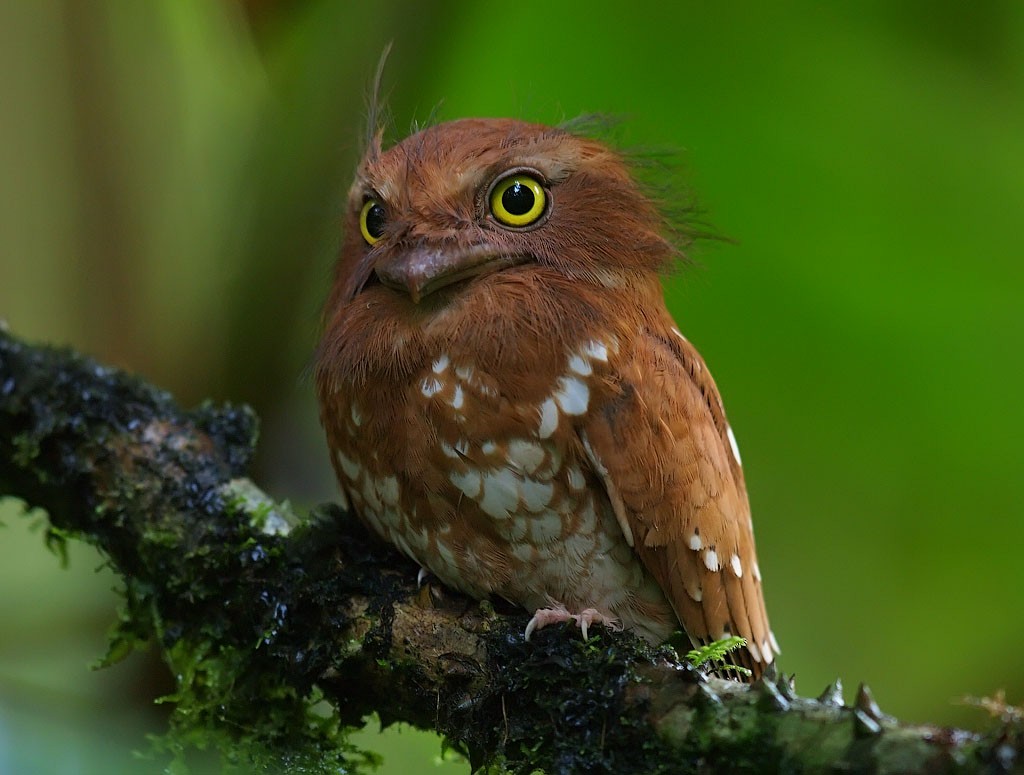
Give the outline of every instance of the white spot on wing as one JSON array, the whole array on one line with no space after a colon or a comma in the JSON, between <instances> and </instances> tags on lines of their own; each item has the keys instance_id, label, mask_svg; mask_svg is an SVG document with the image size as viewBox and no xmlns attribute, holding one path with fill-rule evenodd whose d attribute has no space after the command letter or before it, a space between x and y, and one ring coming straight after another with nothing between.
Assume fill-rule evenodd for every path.
<instances>
[{"instance_id":1,"label":"white spot on wing","mask_svg":"<svg viewBox=\"0 0 1024 775\"><path fill-rule=\"evenodd\" d=\"M546 511L535 517L528 518L528 522L530 543L537 545L544 545L559 540L563 531L562 517L554 511ZM521 518L526 523L526 519Z\"/></svg>"},{"instance_id":2,"label":"white spot on wing","mask_svg":"<svg viewBox=\"0 0 1024 775\"><path fill-rule=\"evenodd\" d=\"M498 533L512 545L521 542L526 541L530 524L530 520L522 517L505 519L498 527Z\"/></svg>"},{"instance_id":3,"label":"white spot on wing","mask_svg":"<svg viewBox=\"0 0 1024 775\"><path fill-rule=\"evenodd\" d=\"M581 376L589 376L592 372L592 368L589 362L579 355L575 354L569 358L568 365L569 370Z\"/></svg>"},{"instance_id":4,"label":"white spot on wing","mask_svg":"<svg viewBox=\"0 0 1024 775\"><path fill-rule=\"evenodd\" d=\"M606 363L608 359L608 349L605 344L597 340L592 340L583 346L583 353L588 357L594 360L598 360Z\"/></svg>"},{"instance_id":5,"label":"white spot on wing","mask_svg":"<svg viewBox=\"0 0 1024 775\"><path fill-rule=\"evenodd\" d=\"M520 468L528 474L533 474L545 459L545 450L537 443L521 439L512 439L507 446L507 460L514 467Z\"/></svg>"},{"instance_id":6,"label":"white spot on wing","mask_svg":"<svg viewBox=\"0 0 1024 775\"><path fill-rule=\"evenodd\" d=\"M379 515L383 510L383 505L377 491L376 482L369 476L363 478L362 485L362 493L368 508L375 513Z\"/></svg>"},{"instance_id":7,"label":"white spot on wing","mask_svg":"<svg viewBox=\"0 0 1024 775\"><path fill-rule=\"evenodd\" d=\"M775 653L781 653L781 649L772 631L769 631L769 638L771 646Z\"/></svg>"},{"instance_id":8,"label":"white spot on wing","mask_svg":"<svg viewBox=\"0 0 1024 775\"><path fill-rule=\"evenodd\" d=\"M451 402L452 408L459 409L464 405L464 394L461 385L456 385L453 397Z\"/></svg>"},{"instance_id":9,"label":"white spot on wing","mask_svg":"<svg viewBox=\"0 0 1024 775\"><path fill-rule=\"evenodd\" d=\"M536 562L538 551L532 542L521 542L512 546L512 556L516 559L523 563L532 564Z\"/></svg>"},{"instance_id":10,"label":"white spot on wing","mask_svg":"<svg viewBox=\"0 0 1024 775\"><path fill-rule=\"evenodd\" d=\"M496 448L496 442L489 440L481 443L481 450L484 454L489 455L493 453Z\"/></svg>"},{"instance_id":11,"label":"white spot on wing","mask_svg":"<svg viewBox=\"0 0 1024 775\"><path fill-rule=\"evenodd\" d=\"M364 418L357 404L353 403L350 409L350 414L353 424L357 427L361 426Z\"/></svg>"},{"instance_id":12,"label":"white spot on wing","mask_svg":"<svg viewBox=\"0 0 1024 775\"><path fill-rule=\"evenodd\" d=\"M558 412L558 408L552 398L548 398L541 404L540 408L541 418L538 433L539 437L543 439L549 438L557 428L559 417Z\"/></svg>"},{"instance_id":13,"label":"white spot on wing","mask_svg":"<svg viewBox=\"0 0 1024 775\"><path fill-rule=\"evenodd\" d=\"M761 663L762 659L761 652L754 641L748 641L747 648L754 660Z\"/></svg>"},{"instance_id":14,"label":"white spot on wing","mask_svg":"<svg viewBox=\"0 0 1024 775\"><path fill-rule=\"evenodd\" d=\"M554 395L555 400L564 412L568 415L583 415L587 410L589 399L589 390L586 384L576 377L561 377L558 382L559 388Z\"/></svg>"},{"instance_id":15,"label":"white spot on wing","mask_svg":"<svg viewBox=\"0 0 1024 775\"><path fill-rule=\"evenodd\" d=\"M468 469L465 474L453 469L449 473L449 478L452 483L468 497L475 499L480 495L482 484L482 478L479 472L473 469Z\"/></svg>"},{"instance_id":16,"label":"white spot on wing","mask_svg":"<svg viewBox=\"0 0 1024 775\"><path fill-rule=\"evenodd\" d=\"M688 594L693 600L697 602L701 602L702 598L702 590L699 586L693 589L687 588L686 590Z\"/></svg>"},{"instance_id":17,"label":"white spot on wing","mask_svg":"<svg viewBox=\"0 0 1024 775\"><path fill-rule=\"evenodd\" d=\"M453 553L445 541L438 541L436 544L436 550L437 556L444 567L450 569L455 567L455 558Z\"/></svg>"},{"instance_id":18,"label":"white spot on wing","mask_svg":"<svg viewBox=\"0 0 1024 775\"><path fill-rule=\"evenodd\" d=\"M742 465L742 462L738 446L735 435L730 425L727 424L727 434L730 444L732 453L738 465Z\"/></svg>"},{"instance_id":19,"label":"white spot on wing","mask_svg":"<svg viewBox=\"0 0 1024 775\"><path fill-rule=\"evenodd\" d=\"M741 560L737 554L733 554L730 559L730 566L733 572L738 578L742 578L743 570Z\"/></svg>"},{"instance_id":20,"label":"white spot on wing","mask_svg":"<svg viewBox=\"0 0 1024 775\"><path fill-rule=\"evenodd\" d=\"M442 354L438 359L433 362L432 367L432 371L436 374L441 374L448 368L450 361L448 354Z\"/></svg>"},{"instance_id":21,"label":"white spot on wing","mask_svg":"<svg viewBox=\"0 0 1024 775\"><path fill-rule=\"evenodd\" d=\"M359 463L346 456L341 450L336 450L335 455L347 478L353 481L358 479L362 469Z\"/></svg>"},{"instance_id":22,"label":"white spot on wing","mask_svg":"<svg viewBox=\"0 0 1024 775\"><path fill-rule=\"evenodd\" d=\"M380 493L384 503L390 506L397 506L399 499L399 488L396 476L388 476L380 481Z\"/></svg>"},{"instance_id":23,"label":"white spot on wing","mask_svg":"<svg viewBox=\"0 0 1024 775\"><path fill-rule=\"evenodd\" d=\"M472 366L467 367L463 366L458 366L455 370L456 375L461 379L467 381L471 381L473 376L474 370Z\"/></svg>"},{"instance_id":24,"label":"white spot on wing","mask_svg":"<svg viewBox=\"0 0 1024 775\"><path fill-rule=\"evenodd\" d=\"M414 550L416 551L418 555L422 556L422 552L426 549L431 542L424 527L417 530L412 530L408 537Z\"/></svg>"},{"instance_id":25,"label":"white spot on wing","mask_svg":"<svg viewBox=\"0 0 1024 775\"><path fill-rule=\"evenodd\" d=\"M755 559L753 566L753 575L756 580L760 582L762 579L760 570L757 562Z\"/></svg>"},{"instance_id":26,"label":"white spot on wing","mask_svg":"<svg viewBox=\"0 0 1024 775\"><path fill-rule=\"evenodd\" d=\"M695 551L699 551L703 548L702 540L699 535L695 533L689 537L688 544L691 550Z\"/></svg>"},{"instance_id":27,"label":"white spot on wing","mask_svg":"<svg viewBox=\"0 0 1024 775\"><path fill-rule=\"evenodd\" d=\"M578 491L582 490L586 484L585 478L581 470L576 466L572 466L568 468L567 476L569 485L573 490Z\"/></svg>"},{"instance_id":28,"label":"white spot on wing","mask_svg":"<svg viewBox=\"0 0 1024 775\"><path fill-rule=\"evenodd\" d=\"M483 488L483 497L478 501L482 510L493 517L501 519L508 518L518 504L519 497L518 486L518 477L511 471L507 469L497 469L499 470L487 473L482 476Z\"/></svg>"},{"instance_id":29,"label":"white spot on wing","mask_svg":"<svg viewBox=\"0 0 1024 775\"><path fill-rule=\"evenodd\" d=\"M523 503L529 511L536 513L542 511L550 502L553 492L553 485L549 482L540 482L530 479L525 479L520 486L520 491Z\"/></svg>"},{"instance_id":30,"label":"white spot on wing","mask_svg":"<svg viewBox=\"0 0 1024 775\"><path fill-rule=\"evenodd\" d=\"M443 386L441 381L432 377L425 377L421 383L421 392L425 397L429 398L441 391Z\"/></svg>"},{"instance_id":31,"label":"white spot on wing","mask_svg":"<svg viewBox=\"0 0 1024 775\"><path fill-rule=\"evenodd\" d=\"M706 550L703 557L706 568L710 571L714 572L720 569L719 559L715 550Z\"/></svg>"}]
</instances>

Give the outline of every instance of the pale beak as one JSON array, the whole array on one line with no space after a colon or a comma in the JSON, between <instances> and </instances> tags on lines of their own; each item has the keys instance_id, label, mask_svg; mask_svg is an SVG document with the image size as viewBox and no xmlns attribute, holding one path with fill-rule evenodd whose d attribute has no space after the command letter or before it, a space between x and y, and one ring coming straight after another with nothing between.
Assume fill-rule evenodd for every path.
<instances>
[{"instance_id":1,"label":"pale beak","mask_svg":"<svg viewBox=\"0 0 1024 775\"><path fill-rule=\"evenodd\" d=\"M452 247L441 249L434 247L421 247L385 257L376 264L375 271L382 284L393 289L406 292L414 303L419 303L421 299L440 289L458 282L520 264L528 260L527 256L506 255L496 254L491 246L482 245L462 248Z\"/></svg>"}]
</instances>

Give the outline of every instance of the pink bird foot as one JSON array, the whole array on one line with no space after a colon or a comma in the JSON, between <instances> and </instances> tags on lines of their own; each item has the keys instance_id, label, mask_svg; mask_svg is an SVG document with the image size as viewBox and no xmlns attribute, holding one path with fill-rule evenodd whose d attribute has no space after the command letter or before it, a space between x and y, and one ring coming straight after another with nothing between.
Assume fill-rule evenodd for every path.
<instances>
[{"instance_id":1,"label":"pink bird foot","mask_svg":"<svg viewBox=\"0 0 1024 775\"><path fill-rule=\"evenodd\" d=\"M578 614L572 614L561 603L553 603L551 607L538 609L527 625L524 634L525 640L529 640L533 632L554 623L574 622L580 627L583 638L587 639L590 626L594 624L601 624L613 631L622 631L622 626L617 618L602 613L594 608L586 608Z\"/></svg>"}]
</instances>

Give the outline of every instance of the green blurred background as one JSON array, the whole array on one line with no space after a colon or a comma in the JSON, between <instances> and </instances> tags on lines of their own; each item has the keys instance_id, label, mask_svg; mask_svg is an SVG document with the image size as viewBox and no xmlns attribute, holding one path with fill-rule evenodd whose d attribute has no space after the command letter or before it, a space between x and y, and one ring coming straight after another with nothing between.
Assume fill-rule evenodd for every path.
<instances>
[{"instance_id":1,"label":"green blurred background","mask_svg":"<svg viewBox=\"0 0 1024 775\"><path fill-rule=\"evenodd\" d=\"M187 405L208 397L251 403L265 421L257 477L276 495L309 504L335 496L306 370L338 236L341 204L361 143L367 82L386 42L395 44L384 82L399 135L416 119L509 115L551 123L596 110L624 117L623 145L679 149L687 178L718 231L736 241L697 245L695 266L666 281L671 309L713 368L742 447L773 624L800 690L814 694L836 677L870 683L884 710L908 719L981 726L985 718L956 700L1004 688L1010 701L1024 701L1024 671L1017 653L1024 636L1024 516L1018 467L1024 431L1024 234L1024 6L1018 0L732 3L683 2L646 14L617 3L321 2L3 0L0 4L0 315L19 336L75 346L172 389ZM136 772L159 768L129 757L163 721L151 698L170 687L153 658L139 657L93 674L85 666L101 654L116 598L98 557L76 546L66 572L43 546L40 519L7 502L0 515L0 772ZM386 755L385 773L431 766L440 746L431 736L370 732L362 739ZM440 771L467 772L465 763L439 766Z\"/></svg>"}]
</instances>

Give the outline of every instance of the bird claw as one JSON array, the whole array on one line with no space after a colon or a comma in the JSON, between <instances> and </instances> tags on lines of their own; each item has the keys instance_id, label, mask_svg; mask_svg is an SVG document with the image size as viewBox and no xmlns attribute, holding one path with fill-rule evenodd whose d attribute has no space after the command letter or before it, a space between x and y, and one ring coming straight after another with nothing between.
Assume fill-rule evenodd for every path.
<instances>
[{"instance_id":1,"label":"bird claw","mask_svg":"<svg viewBox=\"0 0 1024 775\"><path fill-rule=\"evenodd\" d=\"M617 618L602 613L594 608L588 608L572 618L580 625L584 641L588 638L588 634L589 626L593 624L601 624L606 628L614 632L620 632L623 628L620 622Z\"/></svg>"},{"instance_id":2,"label":"bird claw","mask_svg":"<svg viewBox=\"0 0 1024 775\"><path fill-rule=\"evenodd\" d=\"M560 604L555 604L548 608L537 609L525 628L524 635L525 640L529 641L533 632L553 623L565 622L571 620L572 616L564 606Z\"/></svg>"},{"instance_id":3,"label":"bird claw","mask_svg":"<svg viewBox=\"0 0 1024 775\"><path fill-rule=\"evenodd\" d=\"M590 625L601 624L612 631L621 631L622 626L618 619L603 613L594 608L586 608L578 614L572 614L561 604L555 604L547 608L537 609L525 628L524 636L528 642L533 632L551 624L572 621L580 628L584 641L588 638Z\"/></svg>"}]
</instances>

